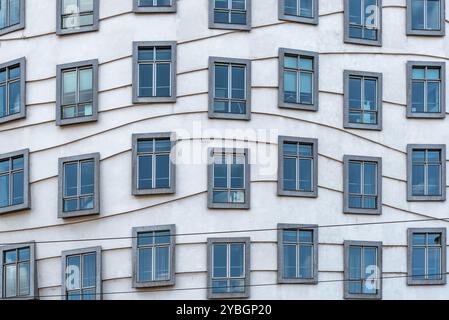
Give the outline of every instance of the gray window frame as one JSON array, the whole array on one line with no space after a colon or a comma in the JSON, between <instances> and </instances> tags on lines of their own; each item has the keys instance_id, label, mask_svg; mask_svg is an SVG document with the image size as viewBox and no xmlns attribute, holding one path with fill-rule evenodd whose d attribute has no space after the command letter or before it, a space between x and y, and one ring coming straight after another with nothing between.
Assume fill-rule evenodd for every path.
<instances>
[{"instance_id":1,"label":"gray window frame","mask_svg":"<svg viewBox=\"0 0 449 320\"><path fill-rule=\"evenodd\" d=\"M382 73L368 72L362 71L344 70L344 128L353 129L357 129L374 130L381 131L383 126L383 77ZM376 93L377 113L377 124L365 124L349 123L349 80L351 76L359 77L364 78L372 78L376 79L377 83Z\"/></svg>"},{"instance_id":2,"label":"gray window frame","mask_svg":"<svg viewBox=\"0 0 449 320\"><path fill-rule=\"evenodd\" d=\"M409 36L445 36L445 4L446 0L440 0L440 30L418 30L412 29L412 0L407 0L406 5L406 35Z\"/></svg>"},{"instance_id":3,"label":"gray window frame","mask_svg":"<svg viewBox=\"0 0 449 320\"><path fill-rule=\"evenodd\" d=\"M6 245L0 247L0 268L1 266L0 275L0 299L5 300L32 300L39 299L39 294L37 282L37 273L36 250L36 245L34 241L24 242L25 243ZM20 249L29 247L30 251L30 295L26 296L6 298L4 295L4 287L3 283L4 281L3 266L4 252L7 251Z\"/></svg>"},{"instance_id":4,"label":"gray window frame","mask_svg":"<svg viewBox=\"0 0 449 320\"><path fill-rule=\"evenodd\" d=\"M92 215L100 214L100 153L92 153L90 154L86 154L80 155L61 158L58 159L58 218L64 218L80 217ZM70 162L79 162L86 160L94 160L94 208L86 210L81 210L66 212L63 210L64 180L64 164Z\"/></svg>"},{"instance_id":5,"label":"gray window frame","mask_svg":"<svg viewBox=\"0 0 449 320\"><path fill-rule=\"evenodd\" d=\"M286 136L278 136L278 171L277 192L278 196L302 197L315 198L319 197L318 196L318 139L298 137ZM284 171L283 154L283 145L287 142L304 144L308 144L312 145L313 151L313 164L312 175L313 191L311 192L298 191L288 190L284 190L283 185L283 175Z\"/></svg>"},{"instance_id":6,"label":"gray window frame","mask_svg":"<svg viewBox=\"0 0 449 320\"><path fill-rule=\"evenodd\" d=\"M132 288L149 288L153 287L174 286L176 281L175 277L176 269L176 226L174 223L169 225L159 225L153 226L133 227L132 230ZM170 279L166 280L161 280L141 282L137 282L138 268L138 256L137 252L138 246L138 233L154 232L158 231L170 231L170 240L171 242L169 247L170 249Z\"/></svg>"},{"instance_id":7,"label":"gray window frame","mask_svg":"<svg viewBox=\"0 0 449 320\"><path fill-rule=\"evenodd\" d=\"M251 181L250 183L251 175L249 161L249 148L210 148L208 149L207 182L207 203L209 209L240 209L249 210L251 201L250 197L251 191ZM214 168L214 153L239 154L243 154L245 158L245 192L245 203L213 203L213 196L214 176L213 172Z\"/></svg>"},{"instance_id":8,"label":"gray window frame","mask_svg":"<svg viewBox=\"0 0 449 320\"><path fill-rule=\"evenodd\" d=\"M435 119L441 119L445 118L446 114L446 62L428 61L407 61L406 69L407 83L407 109L406 114L407 118ZM412 75L413 67L440 67L441 84L440 89L440 112L436 113L422 112L412 112L412 87L413 79Z\"/></svg>"},{"instance_id":9,"label":"gray window frame","mask_svg":"<svg viewBox=\"0 0 449 320\"><path fill-rule=\"evenodd\" d=\"M446 201L446 162L447 164L446 155L446 144L408 144L407 147L407 202L420 201L429 201L427 202L436 201ZM437 150L441 152L441 181L442 195L438 196L414 196L412 192L412 168L413 164L412 157L412 152L416 149L420 149Z\"/></svg>"},{"instance_id":10,"label":"gray window frame","mask_svg":"<svg viewBox=\"0 0 449 320\"><path fill-rule=\"evenodd\" d=\"M310 51L299 50L284 48L279 48L279 61L278 82L279 80L278 89L278 104L279 108L283 108L299 110L312 111L318 111L319 107L319 53ZM312 87L313 95L313 104L292 103L284 101L284 62L286 54L291 55L301 56L305 56L313 59L314 66L313 73L313 89Z\"/></svg>"},{"instance_id":11,"label":"gray window frame","mask_svg":"<svg viewBox=\"0 0 449 320\"><path fill-rule=\"evenodd\" d=\"M18 113L3 117L0 117L0 125L8 122L20 119L26 118L26 57L21 58L17 59L0 64L0 69L7 68L12 66L19 65L20 67L20 96L21 94L20 101L20 112Z\"/></svg>"},{"instance_id":12,"label":"gray window frame","mask_svg":"<svg viewBox=\"0 0 449 320\"><path fill-rule=\"evenodd\" d=\"M251 75L252 71L251 66L251 60L245 59L241 59L218 57L209 57L209 88L208 97L209 103L208 114L209 118L214 119L246 120L250 121L251 117ZM215 64L219 64L234 65L240 65L245 66L245 79L246 101L246 114L233 114L214 112L215 88Z\"/></svg>"},{"instance_id":13,"label":"gray window frame","mask_svg":"<svg viewBox=\"0 0 449 320\"><path fill-rule=\"evenodd\" d=\"M172 13L176 12L177 8L177 0L171 0L171 5L169 6L152 6L154 7L146 6L139 6L139 0L133 0L133 12L136 13Z\"/></svg>"},{"instance_id":14,"label":"gray window frame","mask_svg":"<svg viewBox=\"0 0 449 320\"><path fill-rule=\"evenodd\" d=\"M382 215L382 157L374 157L351 155L345 155L343 161L343 173L344 183L343 210L345 214L355 214L378 215ZM376 180L377 186L377 199L376 203L377 207L376 209L352 208L349 207L349 163L352 161L371 162L377 164Z\"/></svg>"},{"instance_id":15,"label":"gray window frame","mask_svg":"<svg viewBox=\"0 0 449 320\"><path fill-rule=\"evenodd\" d=\"M318 232L319 228L318 225L308 224L289 224L279 223L277 226L277 270L278 280L277 278L279 284L318 284L318 256L319 258L318 249L319 251ZM294 230L292 229L298 230L313 231L313 278L308 279L304 278L283 278L284 261L283 240L283 232L286 230Z\"/></svg>"},{"instance_id":16,"label":"gray window frame","mask_svg":"<svg viewBox=\"0 0 449 320\"><path fill-rule=\"evenodd\" d=\"M25 0L20 0L20 23L15 25L10 26L2 29L0 29L0 36L3 35L14 32L15 31L21 30L25 28L25 12L26 8L25 4Z\"/></svg>"},{"instance_id":17,"label":"gray window frame","mask_svg":"<svg viewBox=\"0 0 449 320\"><path fill-rule=\"evenodd\" d=\"M133 65L132 84L132 101L134 104L147 103L172 103L176 102L177 94L177 45L176 41L133 41L133 56L132 61ZM167 97L139 97L138 94L139 87L138 66L138 52L140 47L171 47L171 77L170 81L171 89L171 96Z\"/></svg>"},{"instance_id":18,"label":"gray window frame","mask_svg":"<svg viewBox=\"0 0 449 320\"><path fill-rule=\"evenodd\" d=\"M446 228L408 228L407 231L407 237L408 241L407 246L407 285L442 285L446 284L447 280L447 276L446 275L447 271L446 260L447 251L446 232ZM441 261L442 279L413 279L412 274L412 267L413 235L416 233L441 233Z\"/></svg>"},{"instance_id":19,"label":"gray window frame","mask_svg":"<svg viewBox=\"0 0 449 320\"><path fill-rule=\"evenodd\" d=\"M67 295L66 288L66 277L67 259L69 256L80 255L95 253L96 255L96 300L102 300L102 246L95 246L97 247L92 247L76 249L72 250L62 251L61 256L61 292L62 300L67 300L66 293Z\"/></svg>"},{"instance_id":20,"label":"gray window frame","mask_svg":"<svg viewBox=\"0 0 449 320\"><path fill-rule=\"evenodd\" d=\"M382 12L382 0L378 0L378 9L379 7L378 14L379 26L377 34L378 34L378 39L374 40L355 38L351 38L349 35L349 28L350 24L349 17L349 0L344 0L344 43L353 44L372 46L382 46L382 35L383 31Z\"/></svg>"},{"instance_id":21,"label":"gray window frame","mask_svg":"<svg viewBox=\"0 0 449 320\"><path fill-rule=\"evenodd\" d=\"M344 286L343 284L344 291L344 299L357 299L378 300L382 299L382 295L383 287L382 282L383 273L382 262L383 246L382 242L372 241L362 241L344 240ZM378 282L380 287L376 295L366 294L352 294L348 293L349 285L349 247L353 246L372 247L377 247L377 266L379 269Z\"/></svg>"},{"instance_id":22,"label":"gray window frame","mask_svg":"<svg viewBox=\"0 0 449 320\"><path fill-rule=\"evenodd\" d=\"M29 154L30 153L29 149L20 150L3 154L0 155L0 160L2 160L19 156L23 156L24 164L24 170L23 168L24 175L24 179L23 194L24 200L22 204L13 205L6 207L0 208L0 215L25 210L31 209L31 192L29 176L30 176L29 171L30 173Z\"/></svg>"},{"instance_id":23,"label":"gray window frame","mask_svg":"<svg viewBox=\"0 0 449 320\"><path fill-rule=\"evenodd\" d=\"M285 4L285 0L278 0L278 18L279 20L296 22L315 25L318 25L319 21L319 0L312 0L313 6L313 17L309 18L310 17L306 17L290 15L285 14L285 9L284 11Z\"/></svg>"},{"instance_id":24,"label":"gray window frame","mask_svg":"<svg viewBox=\"0 0 449 320\"><path fill-rule=\"evenodd\" d=\"M208 10L209 29L215 29L236 30L251 31L252 15L251 13L252 9L252 0L246 0L246 24L234 24L216 23L214 22L214 18L215 0L207 0L209 1L209 5Z\"/></svg>"},{"instance_id":25,"label":"gray window frame","mask_svg":"<svg viewBox=\"0 0 449 320\"><path fill-rule=\"evenodd\" d=\"M176 175L175 154L174 149L176 145L176 138L175 133L171 132L165 132L163 133L151 133L133 134L132 137L132 194L136 196L145 195L168 194L174 194L176 191ZM139 140L147 140L159 139L162 138L166 138L170 139L171 144L170 161L170 188L139 189L137 188L138 178L137 180L138 173L137 148L137 144Z\"/></svg>"},{"instance_id":26,"label":"gray window frame","mask_svg":"<svg viewBox=\"0 0 449 320\"><path fill-rule=\"evenodd\" d=\"M71 29L63 29L62 26L62 0L56 0L56 34L61 36L64 35L74 34L87 32L98 31L99 29L99 0L93 0L93 26L85 26L77 28Z\"/></svg>"},{"instance_id":27,"label":"gray window frame","mask_svg":"<svg viewBox=\"0 0 449 320\"><path fill-rule=\"evenodd\" d=\"M207 299L226 299L233 298L231 299L242 298L250 298L251 256L250 252L251 248L251 241L250 237L226 237L224 238L207 238ZM245 288L244 292L232 293L212 293L213 267L213 244L232 244L234 243L243 243L245 252L244 256L245 258L245 264L244 268L245 272L245 277L244 282Z\"/></svg>"},{"instance_id":28,"label":"gray window frame","mask_svg":"<svg viewBox=\"0 0 449 320\"><path fill-rule=\"evenodd\" d=\"M70 63L65 64L57 65L56 76L56 125L60 126L90 122L94 122L98 120L98 90L99 84L98 67L99 63L97 58L92 60L88 60ZM63 119L62 116L62 99L63 77L62 75L65 70L72 69L79 69L86 67L92 67L92 80L93 84L92 89L93 93L92 102L92 116L87 116ZM77 75L77 83L79 80L79 75Z\"/></svg>"}]
</instances>

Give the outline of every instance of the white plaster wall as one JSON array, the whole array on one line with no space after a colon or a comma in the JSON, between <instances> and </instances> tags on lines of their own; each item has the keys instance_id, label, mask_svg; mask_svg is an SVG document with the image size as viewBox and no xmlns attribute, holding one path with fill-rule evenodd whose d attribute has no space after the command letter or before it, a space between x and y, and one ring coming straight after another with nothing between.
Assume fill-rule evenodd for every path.
<instances>
[{"instance_id":1,"label":"white plaster wall","mask_svg":"<svg viewBox=\"0 0 449 320\"><path fill-rule=\"evenodd\" d=\"M448 203L406 203L406 144L411 143L447 143L449 139L449 120L406 120L406 61L411 60L447 61L449 57L449 38L405 37L405 0L384 0L383 48L343 44L343 0L320 1L320 22L318 26L277 21L277 0L253 0L253 29L250 33L208 29L207 0L178 0L178 14L132 14L132 0L100 0L100 31L60 37L55 35L55 0L26 0L26 29L0 37L0 63L24 56L27 60L27 119L0 125L0 154L24 148L30 148L32 210L0 216L0 242L37 241L131 236L131 227L164 224L176 224L177 233L186 233L273 228L279 223L318 224L322 225L449 217ZM131 133L175 131L181 139L185 135L198 139L202 137L200 128L210 137L212 128L225 136L225 129L276 130L275 135L249 137L250 143L238 142L238 146L251 148L251 159L259 159L251 168L251 211L207 210L207 177L206 164L189 164L190 141L178 141L177 191L175 195L136 198L131 195ZM120 240L37 244L38 283L41 299L60 299L60 255L63 250L99 245L103 248L103 292L130 291L130 294L105 294L103 299L202 299L206 297L205 289L187 291L175 289L206 287L206 239L212 235L178 236L176 254L176 286L157 292L141 292L131 288L131 240ZM343 280L343 240L383 241L383 270L385 276L406 276L406 230L410 227L447 227L447 221L394 224L319 229L319 281ZM176 104L131 105L132 41L176 40L178 44L178 98ZM208 56L253 59L252 90L252 118L250 122L211 120L207 119ZM55 125L55 80L56 64L99 58L99 122L60 128ZM57 161L60 157L100 151L101 157L101 215L65 220L57 218ZM319 197L315 199L288 198L276 196L277 134L319 138ZM278 47L320 52L320 104L318 112L282 110L277 107L278 63ZM342 159L345 154L383 156L383 215L379 216L343 215L342 210ZM382 72L384 77L384 129L380 132L343 129L343 69ZM276 231L220 234L220 236L251 236L251 284L276 284ZM314 285L275 285L251 288L251 299L342 299L343 282L330 281ZM383 280L383 299L409 299L448 298L449 286L407 286L405 278ZM208 146L219 144L196 140L204 148L201 152L204 156ZM255 152L261 147L267 147L262 156ZM234 138L228 131L226 139Z\"/></svg>"}]
</instances>

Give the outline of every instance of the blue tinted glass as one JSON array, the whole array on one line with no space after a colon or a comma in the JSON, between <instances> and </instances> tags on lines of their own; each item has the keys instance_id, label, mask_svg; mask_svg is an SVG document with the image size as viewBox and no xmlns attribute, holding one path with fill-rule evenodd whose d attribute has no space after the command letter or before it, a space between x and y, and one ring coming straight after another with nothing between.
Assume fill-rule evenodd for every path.
<instances>
[{"instance_id":1,"label":"blue tinted glass","mask_svg":"<svg viewBox=\"0 0 449 320\"><path fill-rule=\"evenodd\" d=\"M232 164L231 167L231 188L244 188L244 165L242 164Z\"/></svg>"},{"instance_id":2,"label":"blue tinted glass","mask_svg":"<svg viewBox=\"0 0 449 320\"><path fill-rule=\"evenodd\" d=\"M412 194L415 195L425 195L424 178L425 180L425 166L421 165L413 165L412 170Z\"/></svg>"},{"instance_id":3,"label":"blue tinted glass","mask_svg":"<svg viewBox=\"0 0 449 320\"><path fill-rule=\"evenodd\" d=\"M166 63L162 64L157 64L156 77L157 81L156 86L156 96L161 97L166 97L170 96L170 64L164 64Z\"/></svg>"},{"instance_id":4,"label":"blue tinted glass","mask_svg":"<svg viewBox=\"0 0 449 320\"><path fill-rule=\"evenodd\" d=\"M171 243L170 238L170 231L158 231L153 235L155 235L154 240L156 244L169 244Z\"/></svg>"},{"instance_id":5,"label":"blue tinted glass","mask_svg":"<svg viewBox=\"0 0 449 320\"><path fill-rule=\"evenodd\" d=\"M157 155L156 158L156 188L168 188L170 183L169 182L169 172L170 164L169 155Z\"/></svg>"},{"instance_id":6,"label":"blue tinted glass","mask_svg":"<svg viewBox=\"0 0 449 320\"><path fill-rule=\"evenodd\" d=\"M360 279L362 275L361 256L361 248L359 247L350 247L349 250L349 279Z\"/></svg>"},{"instance_id":7,"label":"blue tinted glass","mask_svg":"<svg viewBox=\"0 0 449 320\"><path fill-rule=\"evenodd\" d=\"M68 197L71 196L76 196L77 194L77 181L78 167L78 163L70 163L64 165L64 195Z\"/></svg>"},{"instance_id":8,"label":"blue tinted glass","mask_svg":"<svg viewBox=\"0 0 449 320\"><path fill-rule=\"evenodd\" d=\"M350 78L349 81L349 108L352 109L361 109L362 102L360 101L362 100L361 91L362 85L361 87L362 82L360 78Z\"/></svg>"},{"instance_id":9,"label":"blue tinted glass","mask_svg":"<svg viewBox=\"0 0 449 320\"><path fill-rule=\"evenodd\" d=\"M246 0L231 0L231 3L232 9L239 10L244 10L245 8L245 4Z\"/></svg>"},{"instance_id":10,"label":"blue tinted glass","mask_svg":"<svg viewBox=\"0 0 449 320\"><path fill-rule=\"evenodd\" d=\"M226 9L228 8L228 0L215 0L215 8Z\"/></svg>"},{"instance_id":11,"label":"blue tinted glass","mask_svg":"<svg viewBox=\"0 0 449 320\"><path fill-rule=\"evenodd\" d=\"M300 230L299 233L299 242L303 242L312 243L313 241L313 231L305 230Z\"/></svg>"},{"instance_id":12,"label":"blue tinted glass","mask_svg":"<svg viewBox=\"0 0 449 320\"><path fill-rule=\"evenodd\" d=\"M352 24L362 25L362 7L361 9L362 1L360 0L349 0L349 20L351 24L354 23Z\"/></svg>"},{"instance_id":13,"label":"blue tinted glass","mask_svg":"<svg viewBox=\"0 0 449 320\"><path fill-rule=\"evenodd\" d=\"M348 175L349 181L349 193L356 194L360 194L362 193L361 186L361 163L357 162L349 162L349 177Z\"/></svg>"},{"instance_id":14,"label":"blue tinted glass","mask_svg":"<svg viewBox=\"0 0 449 320\"><path fill-rule=\"evenodd\" d=\"M64 200L64 211L66 212L78 210L78 200L76 199L72 199L70 200Z\"/></svg>"},{"instance_id":15,"label":"blue tinted glass","mask_svg":"<svg viewBox=\"0 0 449 320\"><path fill-rule=\"evenodd\" d=\"M155 235L154 232L146 232L142 233L138 233L138 246L150 245L154 243L155 239Z\"/></svg>"},{"instance_id":16,"label":"blue tinted glass","mask_svg":"<svg viewBox=\"0 0 449 320\"><path fill-rule=\"evenodd\" d=\"M159 61L170 61L171 59L171 48L157 48L156 51L156 60Z\"/></svg>"},{"instance_id":17,"label":"blue tinted glass","mask_svg":"<svg viewBox=\"0 0 449 320\"><path fill-rule=\"evenodd\" d=\"M307 73L301 72L300 75L300 99L301 103L306 103L311 104L313 100L312 90L313 88L313 77L311 73Z\"/></svg>"},{"instance_id":18,"label":"blue tinted glass","mask_svg":"<svg viewBox=\"0 0 449 320\"><path fill-rule=\"evenodd\" d=\"M4 116L8 115L7 112L6 95L6 86L4 85L2 86L0 86L0 117L4 117Z\"/></svg>"},{"instance_id":19,"label":"blue tinted glass","mask_svg":"<svg viewBox=\"0 0 449 320\"><path fill-rule=\"evenodd\" d=\"M297 230L284 230L283 233L283 241L285 242L289 242L296 243L298 240L298 234Z\"/></svg>"},{"instance_id":20,"label":"blue tinted glass","mask_svg":"<svg viewBox=\"0 0 449 320\"><path fill-rule=\"evenodd\" d=\"M243 67L239 67L233 66L232 69L232 98L237 99L245 99L245 68Z\"/></svg>"},{"instance_id":21,"label":"blue tinted glass","mask_svg":"<svg viewBox=\"0 0 449 320\"><path fill-rule=\"evenodd\" d=\"M424 0L412 0L412 9L411 7L412 13L412 29L425 29L425 23L424 25L425 17L424 19L425 14L424 7Z\"/></svg>"},{"instance_id":22,"label":"blue tinted glass","mask_svg":"<svg viewBox=\"0 0 449 320\"><path fill-rule=\"evenodd\" d=\"M228 92L228 66L220 65L216 65L215 68L215 97L218 98L227 98L229 97Z\"/></svg>"},{"instance_id":23,"label":"blue tinted glass","mask_svg":"<svg viewBox=\"0 0 449 320\"><path fill-rule=\"evenodd\" d=\"M139 49L138 52L138 60L141 61L153 61L154 59L154 49L152 48L148 48L150 49Z\"/></svg>"},{"instance_id":24,"label":"blue tinted glass","mask_svg":"<svg viewBox=\"0 0 449 320\"><path fill-rule=\"evenodd\" d=\"M139 189L151 189L152 187L152 156L139 156L138 159L138 185Z\"/></svg>"},{"instance_id":25,"label":"blue tinted glass","mask_svg":"<svg viewBox=\"0 0 449 320\"><path fill-rule=\"evenodd\" d=\"M94 199L91 195L90 197L84 197L80 199L80 209L83 210L88 209L92 209L94 206Z\"/></svg>"},{"instance_id":26,"label":"blue tinted glass","mask_svg":"<svg viewBox=\"0 0 449 320\"><path fill-rule=\"evenodd\" d=\"M376 183L377 177L376 173L377 169L377 165L374 163L365 163L364 166L364 192L362 192L366 195L376 195Z\"/></svg>"},{"instance_id":27,"label":"blue tinted glass","mask_svg":"<svg viewBox=\"0 0 449 320\"><path fill-rule=\"evenodd\" d=\"M312 191L312 160L308 159L300 159L299 162L299 178L300 190L305 192Z\"/></svg>"},{"instance_id":28,"label":"blue tinted glass","mask_svg":"<svg viewBox=\"0 0 449 320\"><path fill-rule=\"evenodd\" d=\"M300 246L299 257L299 277L304 278L312 278L313 276L313 271L312 273L313 267L313 256L312 251L313 253L313 247L311 246Z\"/></svg>"},{"instance_id":29,"label":"blue tinted glass","mask_svg":"<svg viewBox=\"0 0 449 320\"><path fill-rule=\"evenodd\" d=\"M170 139L157 139L155 142L155 146L156 152L170 152L171 150L171 143Z\"/></svg>"},{"instance_id":30,"label":"blue tinted glass","mask_svg":"<svg viewBox=\"0 0 449 320\"><path fill-rule=\"evenodd\" d=\"M153 152L153 140L139 140L137 146L137 151L143 153L149 153Z\"/></svg>"},{"instance_id":31,"label":"blue tinted glass","mask_svg":"<svg viewBox=\"0 0 449 320\"><path fill-rule=\"evenodd\" d=\"M4 259L5 263L13 263L17 261L17 250L13 249L15 250L10 250L5 252L4 255Z\"/></svg>"},{"instance_id":32,"label":"blue tinted glass","mask_svg":"<svg viewBox=\"0 0 449 320\"><path fill-rule=\"evenodd\" d=\"M9 69L9 79L11 80L13 79L20 78L20 66L15 66L17 67L13 67Z\"/></svg>"},{"instance_id":33,"label":"blue tinted glass","mask_svg":"<svg viewBox=\"0 0 449 320\"><path fill-rule=\"evenodd\" d=\"M165 280L169 279L170 276L169 271L169 247L165 246L166 247L158 247L155 249L156 253L155 262L155 280Z\"/></svg>"},{"instance_id":34,"label":"blue tinted glass","mask_svg":"<svg viewBox=\"0 0 449 320\"><path fill-rule=\"evenodd\" d=\"M214 187L217 188L226 188L227 186L227 168L226 164L222 163L215 163L214 166Z\"/></svg>"},{"instance_id":35,"label":"blue tinted glass","mask_svg":"<svg viewBox=\"0 0 449 320\"><path fill-rule=\"evenodd\" d=\"M20 204L24 202L24 175L23 170L22 172L18 172L13 174L13 188L12 203L13 205Z\"/></svg>"},{"instance_id":36,"label":"blue tinted glass","mask_svg":"<svg viewBox=\"0 0 449 320\"><path fill-rule=\"evenodd\" d=\"M428 248L428 259L427 263L428 267L428 275L429 279L440 279L442 278L441 269L441 252L440 248L434 248L430 247L432 248Z\"/></svg>"},{"instance_id":37,"label":"blue tinted glass","mask_svg":"<svg viewBox=\"0 0 449 320\"><path fill-rule=\"evenodd\" d=\"M227 275L227 246L224 244L217 244L213 245L213 277L215 278L226 277Z\"/></svg>"},{"instance_id":38,"label":"blue tinted glass","mask_svg":"<svg viewBox=\"0 0 449 320\"><path fill-rule=\"evenodd\" d=\"M427 28L433 30L439 30L440 28L440 0L428 0L427 3Z\"/></svg>"},{"instance_id":39,"label":"blue tinted glass","mask_svg":"<svg viewBox=\"0 0 449 320\"><path fill-rule=\"evenodd\" d=\"M283 250L284 250L283 254L284 258L283 265L284 266L283 273L284 278L295 278L296 276L296 260L297 262L296 253L296 246L294 245L284 245Z\"/></svg>"},{"instance_id":40,"label":"blue tinted glass","mask_svg":"<svg viewBox=\"0 0 449 320\"><path fill-rule=\"evenodd\" d=\"M141 248L140 250L139 248L138 259L139 262L138 267L138 282L152 281L152 258L153 252L152 248Z\"/></svg>"},{"instance_id":41,"label":"blue tinted glass","mask_svg":"<svg viewBox=\"0 0 449 320\"><path fill-rule=\"evenodd\" d=\"M313 17L313 1L315 0L301 0L300 5L300 16L305 17Z\"/></svg>"},{"instance_id":42,"label":"blue tinted glass","mask_svg":"<svg viewBox=\"0 0 449 320\"><path fill-rule=\"evenodd\" d=\"M232 12L231 15L231 23L238 24L246 24L246 13L242 12Z\"/></svg>"},{"instance_id":43,"label":"blue tinted glass","mask_svg":"<svg viewBox=\"0 0 449 320\"><path fill-rule=\"evenodd\" d=\"M298 98L297 72L291 72L287 71L285 72L284 73L284 101L287 102L296 103Z\"/></svg>"},{"instance_id":44,"label":"blue tinted glass","mask_svg":"<svg viewBox=\"0 0 449 320\"><path fill-rule=\"evenodd\" d=\"M441 180L440 169L440 165L432 165L428 166L428 195L440 195L441 193Z\"/></svg>"},{"instance_id":45,"label":"blue tinted glass","mask_svg":"<svg viewBox=\"0 0 449 320\"><path fill-rule=\"evenodd\" d=\"M20 91L20 83L21 82L18 81L11 83L9 85L9 110L10 114L20 113L20 102L21 98Z\"/></svg>"},{"instance_id":46,"label":"blue tinted glass","mask_svg":"<svg viewBox=\"0 0 449 320\"><path fill-rule=\"evenodd\" d=\"M0 207L5 207L9 205L9 175L2 175L4 176L0 176Z\"/></svg>"},{"instance_id":47,"label":"blue tinted glass","mask_svg":"<svg viewBox=\"0 0 449 320\"><path fill-rule=\"evenodd\" d=\"M297 0L285 0L284 3L284 13L287 15L297 15L298 13Z\"/></svg>"},{"instance_id":48,"label":"blue tinted glass","mask_svg":"<svg viewBox=\"0 0 449 320\"><path fill-rule=\"evenodd\" d=\"M377 110L377 82L378 81L374 80L365 79L364 82L364 91L365 99L363 107L364 110L368 110L373 111Z\"/></svg>"},{"instance_id":49,"label":"blue tinted glass","mask_svg":"<svg viewBox=\"0 0 449 320\"><path fill-rule=\"evenodd\" d=\"M89 254L83 256L83 280L82 278L83 287L94 287L96 283L96 254Z\"/></svg>"},{"instance_id":50,"label":"blue tinted glass","mask_svg":"<svg viewBox=\"0 0 449 320\"><path fill-rule=\"evenodd\" d=\"M296 159L292 158L284 158L283 179L284 190L295 190L297 189L296 184L297 176L297 172Z\"/></svg>"},{"instance_id":51,"label":"blue tinted glass","mask_svg":"<svg viewBox=\"0 0 449 320\"><path fill-rule=\"evenodd\" d=\"M229 23L229 13L225 12L218 11L214 11L214 22L217 23Z\"/></svg>"},{"instance_id":52,"label":"blue tinted glass","mask_svg":"<svg viewBox=\"0 0 449 320\"><path fill-rule=\"evenodd\" d=\"M231 244L230 247L230 276L233 277L243 277L244 275L244 245L242 244Z\"/></svg>"},{"instance_id":53,"label":"blue tinted glass","mask_svg":"<svg viewBox=\"0 0 449 320\"><path fill-rule=\"evenodd\" d=\"M427 112L432 112L436 113L440 112L440 83L438 82L430 82L428 83L427 92Z\"/></svg>"},{"instance_id":54,"label":"blue tinted glass","mask_svg":"<svg viewBox=\"0 0 449 320\"><path fill-rule=\"evenodd\" d=\"M144 96L148 97L153 95L153 65L151 64L140 64L139 67L139 96Z\"/></svg>"},{"instance_id":55,"label":"blue tinted glass","mask_svg":"<svg viewBox=\"0 0 449 320\"><path fill-rule=\"evenodd\" d=\"M94 167L95 165L93 161L89 161L87 162L82 162L81 165L81 193L82 195L87 194L93 194L94 192Z\"/></svg>"},{"instance_id":56,"label":"blue tinted glass","mask_svg":"<svg viewBox=\"0 0 449 320\"><path fill-rule=\"evenodd\" d=\"M415 279L424 279L425 277L425 248L413 248L412 255L412 277Z\"/></svg>"}]
</instances>

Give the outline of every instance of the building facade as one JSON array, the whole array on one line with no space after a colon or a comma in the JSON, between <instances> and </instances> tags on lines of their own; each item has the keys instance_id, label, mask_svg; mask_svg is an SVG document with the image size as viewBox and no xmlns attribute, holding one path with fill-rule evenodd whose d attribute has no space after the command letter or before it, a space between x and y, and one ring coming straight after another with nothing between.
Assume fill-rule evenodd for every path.
<instances>
[{"instance_id":1,"label":"building facade","mask_svg":"<svg viewBox=\"0 0 449 320\"><path fill-rule=\"evenodd\" d=\"M448 207L446 199L446 145L449 140L446 79L449 44L445 31L447 20L445 1L383 0L176 0L0 0L0 224L1 298L81 299L446 299L449 293L446 277Z\"/></svg>"}]
</instances>

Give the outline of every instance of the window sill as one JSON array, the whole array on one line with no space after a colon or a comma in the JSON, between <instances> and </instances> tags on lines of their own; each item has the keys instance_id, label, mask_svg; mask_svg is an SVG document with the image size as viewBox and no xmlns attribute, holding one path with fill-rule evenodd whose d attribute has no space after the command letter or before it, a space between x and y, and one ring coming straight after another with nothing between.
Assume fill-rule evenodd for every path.
<instances>
[{"instance_id":1,"label":"window sill","mask_svg":"<svg viewBox=\"0 0 449 320\"><path fill-rule=\"evenodd\" d=\"M171 279L169 280L157 281L139 282L133 281L133 288L148 288L155 287L174 286L175 284L175 279Z\"/></svg>"},{"instance_id":2,"label":"window sill","mask_svg":"<svg viewBox=\"0 0 449 320\"><path fill-rule=\"evenodd\" d=\"M21 211L32 209L31 208L29 201L27 204L26 202L24 203L0 208L0 215L16 212Z\"/></svg>"},{"instance_id":3,"label":"window sill","mask_svg":"<svg viewBox=\"0 0 449 320\"><path fill-rule=\"evenodd\" d=\"M135 196L154 195L175 194L175 187L170 187L172 188L165 188L145 189L141 189L133 188L133 190L132 194Z\"/></svg>"},{"instance_id":4,"label":"window sill","mask_svg":"<svg viewBox=\"0 0 449 320\"><path fill-rule=\"evenodd\" d=\"M64 218L62 219L70 218L81 217L93 215L98 215L101 213L100 212L99 208L95 208L93 209L86 210L82 210L67 212L58 212L58 218Z\"/></svg>"},{"instance_id":5,"label":"window sill","mask_svg":"<svg viewBox=\"0 0 449 320\"><path fill-rule=\"evenodd\" d=\"M90 26L77 28L69 29L58 29L56 32L56 34L60 36L74 34L90 32L98 31L99 29L99 27L95 25L94 26Z\"/></svg>"},{"instance_id":6,"label":"window sill","mask_svg":"<svg viewBox=\"0 0 449 320\"><path fill-rule=\"evenodd\" d=\"M217 29L234 30L249 31L251 30L251 26L250 25L232 24L228 24L211 22L209 24L209 29Z\"/></svg>"}]
</instances>

